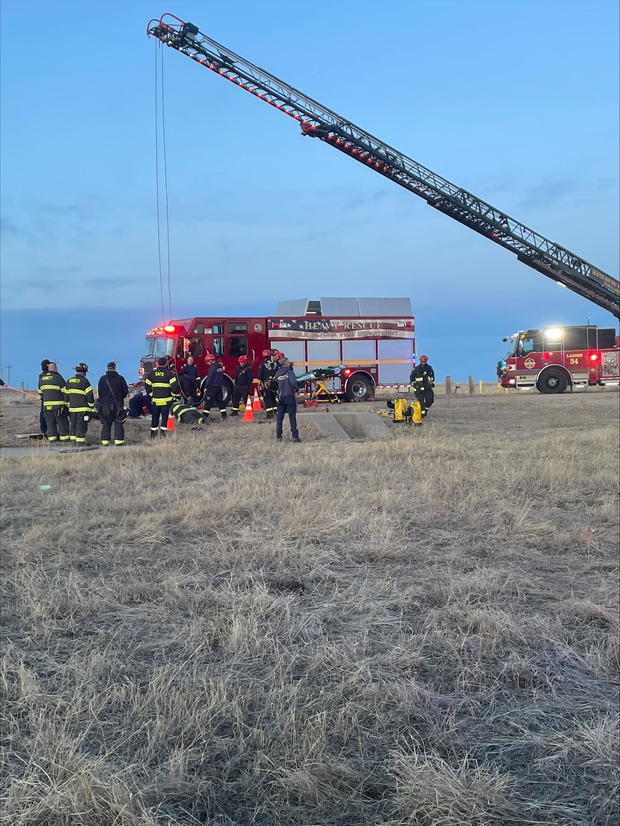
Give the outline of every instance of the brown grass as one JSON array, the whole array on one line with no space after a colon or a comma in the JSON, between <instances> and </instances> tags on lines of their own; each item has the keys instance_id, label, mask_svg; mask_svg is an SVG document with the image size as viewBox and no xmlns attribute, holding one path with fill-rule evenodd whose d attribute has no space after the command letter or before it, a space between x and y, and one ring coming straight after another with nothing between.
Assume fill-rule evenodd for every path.
<instances>
[{"instance_id":1,"label":"brown grass","mask_svg":"<svg viewBox=\"0 0 620 826\"><path fill-rule=\"evenodd\" d=\"M559 397L516 396L440 399L422 430L405 429L388 442L332 445L322 442L304 418L302 445L274 444L270 425L215 424L202 433L180 432L162 445L50 457L3 458L3 617L6 635L0 680L2 692L3 826L177 826L201 823L216 826L491 826L495 824L614 825L620 815L616 748L618 731L617 392ZM23 430L25 409L12 413L4 405L3 427Z\"/></svg>"}]
</instances>

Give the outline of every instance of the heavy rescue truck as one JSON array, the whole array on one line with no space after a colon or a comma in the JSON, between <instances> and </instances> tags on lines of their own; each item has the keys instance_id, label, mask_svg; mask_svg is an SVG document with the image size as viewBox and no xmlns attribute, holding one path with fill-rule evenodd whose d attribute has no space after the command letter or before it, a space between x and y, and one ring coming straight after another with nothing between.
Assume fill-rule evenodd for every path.
<instances>
[{"instance_id":1,"label":"heavy rescue truck","mask_svg":"<svg viewBox=\"0 0 620 826\"><path fill-rule=\"evenodd\" d=\"M371 399L377 387L408 384L415 357L415 323L409 298L353 298L322 298L318 301L303 299L280 302L273 317L198 317L175 320L147 332L144 355L141 361L140 374L148 372L159 357L166 357L178 371L190 354L194 358L200 377L200 396L204 394L204 382L207 372L206 355L213 354L220 358L225 369L224 399L227 403L232 394L233 381L240 356L247 356L256 376L264 349L282 351L293 364L297 375L336 365L338 369L328 385L330 392L351 402Z\"/></svg>"},{"instance_id":2,"label":"heavy rescue truck","mask_svg":"<svg viewBox=\"0 0 620 826\"><path fill-rule=\"evenodd\" d=\"M553 327L520 331L503 340L510 341L510 349L499 369L499 379L502 387L520 389L535 388L543 394L561 393L568 389L597 385L618 384L620 380L620 339L613 328L602 328L588 325L579 326Z\"/></svg>"}]
</instances>

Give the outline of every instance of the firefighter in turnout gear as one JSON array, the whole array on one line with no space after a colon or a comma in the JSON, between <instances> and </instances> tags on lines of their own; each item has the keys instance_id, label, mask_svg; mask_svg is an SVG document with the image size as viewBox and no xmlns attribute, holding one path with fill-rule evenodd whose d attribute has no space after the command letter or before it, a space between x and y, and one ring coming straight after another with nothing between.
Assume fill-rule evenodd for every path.
<instances>
[{"instance_id":1,"label":"firefighter in turnout gear","mask_svg":"<svg viewBox=\"0 0 620 826\"><path fill-rule=\"evenodd\" d=\"M240 356L238 360L239 365L236 374L232 400L232 416L238 416L241 402L245 402L250 394L253 378L252 366L248 362L247 356Z\"/></svg>"},{"instance_id":2,"label":"firefighter in turnout gear","mask_svg":"<svg viewBox=\"0 0 620 826\"><path fill-rule=\"evenodd\" d=\"M275 378L278 366L274 351L270 350L263 350L262 354L263 360L259 367L258 375L259 383L263 398L267 419L273 419L277 408L277 395L278 385Z\"/></svg>"},{"instance_id":3,"label":"firefighter in turnout gear","mask_svg":"<svg viewBox=\"0 0 620 826\"><path fill-rule=\"evenodd\" d=\"M56 362L49 362L47 371L41 374L38 391L41 397L45 414L47 439L50 443L61 442L69 442L69 422L67 412L66 400L63 391L66 383L63 378L58 372Z\"/></svg>"},{"instance_id":4,"label":"firefighter in turnout gear","mask_svg":"<svg viewBox=\"0 0 620 826\"><path fill-rule=\"evenodd\" d=\"M433 369L428 362L428 356L421 355L419 364L411 371L410 379L417 401L419 401L422 409L422 416L425 417L434 401L434 390L435 378Z\"/></svg>"},{"instance_id":5,"label":"firefighter in turnout gear","mask_svg":"<svg viewBox=\"0 0 620 826\"><path fill-rule=\"evenodd\" d=\"M166 437L167 423L171 404L173 403L173 396L181 393L177 376L167 366L167 358L159 358L157 368L147 374L145 378L145 385L147 392L151 398L152 407L151 426L150 432L151 438L157 437L159 431L160 436Z\"/></svg>"},{"instance_id":6,"label":"firefighter in turnout gear","mask_svg":"<svg viewBox=\"0 0 620 826\"><path fill-rule=\"evenodd\" d=\"M209 366L205 384L204 414L208 418L212 407L215 406L219 409L221 418L224 419L227 417L226 408L223 398L224 372L224 367L217 357L211 355L206 358Z\"/></svg>"},{"instance_id":7,"label":"firefighter in turnout gear","mask_svg":"<svg viewBox=\"0 0 620 826\"><path fill-rule=\"evenodd\" d=\"M98 401L101 423L101 444L108 447L111 443L112 433L112 426L114 430L114 446L124 446L124 423L127 417L127 411L125 407L125 400L129 394L129 390L126 381L123 376L119 375L116 370L116 363L112 361L107 364L107 371L100 379L98 383Z\"/></svg>"},{"instance_id":8,"label":"firefighter in turnout gear","mask_svg":"<svg viewBox=\"0 0 620 826\"><path fill-rule=\"evenodd\" d=\"M63 393L67 402L69 414L69 439L79 445L85 445L88 422L95 410L93 389L86 375L88 371L88 364L80 363L75 366L76 375L66 382Z\"/></svg>"},{"instance_id":9,"label":"firefighter in turnout gear","mask_svg":"<svg viewBox=\"0 0 620 826\"><path fill-rule=\"evenodd\" d=\"M172 414L177 421L185 424L198 425L203 423L207 424L208 421L203 412L192 406L180 401L177 401L172 403L171 412Z\"/></svg>"}]
</instances>

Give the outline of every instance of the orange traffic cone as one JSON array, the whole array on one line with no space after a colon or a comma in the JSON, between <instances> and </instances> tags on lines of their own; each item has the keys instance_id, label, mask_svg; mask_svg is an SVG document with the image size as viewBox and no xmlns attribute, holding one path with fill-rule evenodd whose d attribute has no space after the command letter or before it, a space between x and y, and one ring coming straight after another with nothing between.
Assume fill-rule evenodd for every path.
<instances>
[{"instance_id":1,"label":"orange traffic cone","mask_svg":"<svg viewBox=\"0 0 620 826\"><path fill-rule=\"evenodd\" d=\"M174 432L176 429L176 425L175 420L173 415L171 414L168 419L167 424L167 432Z\"/></svg>"},{"instance_id":2,"label":"orange traffic cone","mask_svg":"<svg viewBox=\"0 0 620 826\"><path fill-rule=\"evenodd\" d=\"M245 411L241 421L249 421L253 422L254 420L253 412L252 407L252 400L249 394L246 402Z\"/></svg>"},{"instance_id":3,"label":"orange traffic cone","mask_svg":"<svg viewBox=\"0 0 620 826\"><path fill-rule=\"evenodd\" d=\"M252 402L252 408L253 412L260 412L262 408L260 399L257 388L255 386L254 392L254 396Z\"/></svg>"}]
</instances>

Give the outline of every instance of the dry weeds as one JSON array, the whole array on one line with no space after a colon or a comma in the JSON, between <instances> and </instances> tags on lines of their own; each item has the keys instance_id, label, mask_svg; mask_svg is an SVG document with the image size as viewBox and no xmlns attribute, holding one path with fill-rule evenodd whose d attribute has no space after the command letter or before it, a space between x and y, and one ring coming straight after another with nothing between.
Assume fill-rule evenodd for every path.
<instances>
[{"instance_id":1,"label":"dry weeds","mask_svg":"<svg viewBox=\"0 0 620 826\"><path fill-rule=\"evenodd\" d=\"M617 555L617 393L551 398L532 396L440 400L422 431L405 430L386 443L326 445L305 425L308 444L273 444L269 425L217 424L202 433L184 432L155 447L3 461L4 608L5 646L1 672L4 785L0 823L12 826L148 826L204 824L215 826L490 826L494 824L615 825L619 816L617 762L619 652Z\"/></svg>"}]
</instances>

